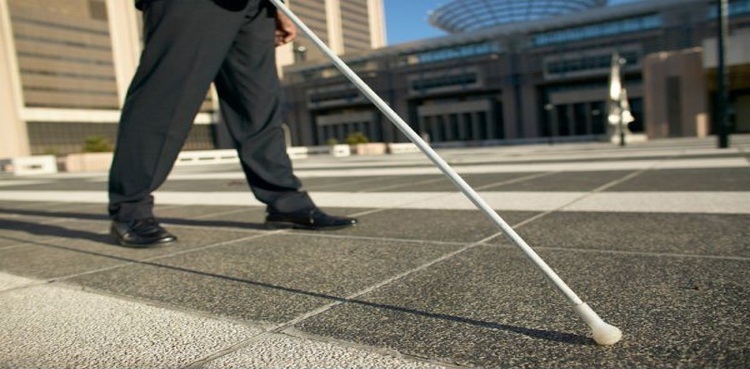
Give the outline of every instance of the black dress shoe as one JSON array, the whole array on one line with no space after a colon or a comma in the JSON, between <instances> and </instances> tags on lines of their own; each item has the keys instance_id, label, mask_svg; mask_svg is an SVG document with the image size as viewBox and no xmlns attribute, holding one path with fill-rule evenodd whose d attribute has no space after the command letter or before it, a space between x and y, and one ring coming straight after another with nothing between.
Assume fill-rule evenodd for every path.
<instances>
[{"instance_id":1,"label":"black dress shoe","mask_svg":"<svg viewBox=\"0 0 750 369\"><path fill-rule=\"evenodd\" d=\"M354 226L358 223L357 219L347 217L331 216L316 208L311 210L292 213L282 213L268 212L266 218L266 226L271 229L286 229L291 228L311 230L334 230Z\"/></svg>"},{"instance_id":2,"label":"black dress shoe","mask_svg":"<svg viewBox=\"0 0 750 369\"><path fill-rule=\"evenodd\" d=\"M128 222L121 222L113 221L110 232L117 240L120 245L130 247L139 248L143 248L158 244L173 242L177 240L176 236L162 228L156 220L152 218L139 219Z\"/></svg>"}]
</instances>

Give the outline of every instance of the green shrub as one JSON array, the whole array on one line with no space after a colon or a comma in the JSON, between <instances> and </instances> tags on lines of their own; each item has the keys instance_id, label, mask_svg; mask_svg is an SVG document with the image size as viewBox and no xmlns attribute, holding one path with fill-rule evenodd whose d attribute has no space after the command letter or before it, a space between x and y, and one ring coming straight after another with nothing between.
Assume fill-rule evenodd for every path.
<instances>
[{"instance_id":1,"label":"green shrub","mask_svg":"<svg viewBox=\"0 0 750 369\"><path fill-rule=\"evenodd\" d=\"M348 135L345 140L347 144L352 145L363 143L369 143L369 139L363 133L359 132L355 132Z\"/></svg>"},{"instance_id":2,"label":"green shrub","mask_svg":"<svg viewBox=\"0 0 750 369\"><path fill-rule=\"evenodd\" d=\"M337 139L335 138L330 138L326 140L325 144L329 146L331 146L338 145L339 143Z\"/></svg>"},{"instance_id":3,"label":"green shrub","mask_svg":"<svg viewBox=\"0 0 750 369\"><path fill-rule=\"evenodd\" d=\"M109 152L113 151L113 146L106 137L98 136L89 136L85 138L85 142L83 150L85 152L91 153L102 152Z\"/></svg>"}]
</instances>

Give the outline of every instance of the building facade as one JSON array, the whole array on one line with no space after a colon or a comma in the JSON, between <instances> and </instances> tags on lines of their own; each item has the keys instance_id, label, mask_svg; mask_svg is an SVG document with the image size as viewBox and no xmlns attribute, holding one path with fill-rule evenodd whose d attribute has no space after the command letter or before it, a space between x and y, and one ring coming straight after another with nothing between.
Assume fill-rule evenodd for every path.
<instances>
[{"instance_id":1,"label":"building facade","mask_svg":"<svg viewBox=\"0 0 750 369\"><path fill-rule=\"evenodd\" d=\"M612 54L617 53L627 62L622 69L634 120L629 130L652 138L712 135L713 97L715 93L717 15L716 0L674 0L644 1L616 6L604 6L604 1L590 0L584 9L571 9L544 16L545 9L572 3L558 0L496 1L475 2L456 0L454 6L432 14L431 21L454 33L448 36L380 49L344 58L346 62L419 133L436 145L468 145L603 139L608 131L606 104ZM334 141L340 142L353 132L361 132L373 141L399 142L406 140L329 62L298 63L285 69L289 120L296 145L319 145ZM750 45L750 0L730 0L729 64L732 114L735 132L750 132L750 56L743 45ZM507 6L508 22L472 18L470 6L486 6L491 3ZM497 10L476 8L476 14L499 14Z\"/></svg>"},{"instance_id":2,"label":"building facade","mask_svg":"<svg viewBox=\"0 0 750 369\"><path fill-rule=\"evenodd\" d=\"M0 100L0 158L38 154L64 154L81 151L86 137L102 137L114 143L120 108L132 76L136 69L142 45L140 13L134 8L131 0L0 0L0 85L4 86ZM287 4L340 54L365 51L385 44L382 0L288 0ZM211 149L221 145L220 116L213 91L209 91L184 149ZM319 60L322 56L305 47L307 41L301 38L295 44L279 48L277 54L281 66L290 65L300 60Z\"/></svg>"},{"instance_id":3,"label":"building facade","mask_svg":"<svg viewBox=\"0 0 750 369\"><path fill-rule=\"evenodd\" d=\"M362 53L374 49L383 47L386 43L382 0L290 0L286 2L292 11L302 19L308 27L338 55ZM324 55L305 37L301 35L293 44L283 48L279 52L279 63L282 67L297 62L324 60Z\"/></svg>"}]
</instances>

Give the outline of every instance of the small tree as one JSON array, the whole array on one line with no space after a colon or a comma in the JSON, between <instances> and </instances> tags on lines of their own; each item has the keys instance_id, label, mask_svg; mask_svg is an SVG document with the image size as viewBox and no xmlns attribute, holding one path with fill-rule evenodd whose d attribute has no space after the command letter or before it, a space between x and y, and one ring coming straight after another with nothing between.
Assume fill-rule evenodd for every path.
<instances>
[{"instance_id":1,"label":"small tree","mask_svg":"<svg viewBox=\"0 0 750 369\"><path fill-rule=\"evenodd\" d=\"M329 146L331 146L338 145L339 143L337 139L335 138L330 138L326 140L325 144Z\"/></svg>"},{"instance_id":2,"label":"small tree","mask_svg":"<svg viewBox=\"0 0 750 369\"><path fill-rule=\"evenodd\" d=\"M85 140L83 151L90 153L105 152L109 152L113 151L113 146L106 137L98 136L87 136Z\"/></svg>"}]
</instances>

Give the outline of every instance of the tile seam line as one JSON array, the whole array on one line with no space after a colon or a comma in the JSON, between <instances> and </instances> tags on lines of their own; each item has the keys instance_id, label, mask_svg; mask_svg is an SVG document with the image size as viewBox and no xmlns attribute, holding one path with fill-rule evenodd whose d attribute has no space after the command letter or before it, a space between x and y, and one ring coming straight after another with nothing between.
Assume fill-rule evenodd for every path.
<instances>
[{"instance_id":1,"label":"tile seam line","mask_svg":"<svg viewBox=\"0 0 750 369\"><path fill-rule=\"evenodd\" d=\"M537 173L520 177L518 178L499 182L475 188L475 191L481 191L484 189L512 184L555 174L562 171L547 171L545 172ZM445 192L444 195L439 195L435 197L422 200L416 200L412 202L403 203L399 206L395 206L383 208L377 208L353 214L351 216L362 216L369 215L389 210L396 210L401 209L402 206L414 203L436 199L438 198L452 196L458 194L463 194L457 188L456 192ZM441 174L440 178L435 179L435 181L440 180L448 180L445 176ZM475 211L479 209L472 209L469 211Z\"/></svg>"},{"instance_id":2,"label":"tile seam line","mask_svg":"<svg viewBox=\"0 0 750 369\"><path fill-rule=\"evenodd\" d=\"M537 250L553 251L560 252L589 253L621 255L651 257L690 259L722 260L729 261L737 261L746 262L750 261L750 257L722 255L713 255L709 254L705 255L697 254L688 254L661 252L651 252L633 251L617 250L595 249L569 248L557 247L539 247Z\"/></svg>"},{"instance_id":3,"label":"tile seam line","mask_svg":"<svg viewBox=\"0 0 750 369\"><path fill-rule=\"evenodd\" d=\"M266 335L274 334L278 334L299 323L308 319L324 313L331 309L343 304L395 282L415 273L426 269L436 264L447 260L464 252L484 244L489 241L501 235L502 231L470 244L459 249L447 253L437 258L411 269L405 271L348 295L336 301L323 305L299 315L292 319L282 323L277 324L260 334L251 338L239 342L224 349L217 351L191 363L183 368L186 369L195 369L202 368L206 364L242 349L246 347L256 340Z\"/></svg>"},{"instance_id":4,"label":"tile seam line","mask_svg":"<svg viewBox=\"0 0 750 369\"><path fill-rule=\"evenodd\" d=\"M43 244L42 241L28 243L32 245L49 248L60 249L73 252L82 253L114 260L122 261L123 263L107 267L94 269L72 274L40 280L40 284L52 284L67 281L71 279L83 276L117 269L133 265L145 265L157 267L163 267L165 266L154 262L163 259L224 246L257 238L284 233L287 230L280 230L278 231L256 234L241 238L217 243L196 248L153 257L139 260L110 255L106 255L73 248L56 245ZM20 289L33 286L31 284L26 286L20 286L14 289ZM6 291L0 291L1 294Z\"/></svg>"},{"instance_id":5,"label":"tile seam line","mask_svg":"<svg viewBox=\"0 0 750 369\"><path fill-rule=\"evenodd\" d=\"M143 305L167 311L186 315L198 319L212 320L236 325L242 327L258 330L258 333L250 335L246 340L251 342L262 337L268 333L264 327L262 322L256 322L219 315L213 315L200 310L187 308L147 298L141 298L118 294L102 289L71 284L67 284L62 281L39 281L36 283L17 287L6 290L0 291L0 295L7 292L39 287L49 286L49 287L69 290L81 292L127 302L139 305Z\"/></svg>"},{"instance_id":6,"label":"tile seam line","mask_svg":"<svg viewBox=\"0 0 750 369\"><path fill-rule=\"evenodd\" d=\"M679 154L674 154L668 158L664 158L660 160L655 160L650 166L631 172L620 178L609 182L590 191L554 209L549 210L539 214L524 221L513 227L520 227L542 218L553 213L563 211L567 208L592 196L601 193L605 190L627 181L655 168L661 163L679 156Z\"/></svg>"}]
</instances>

